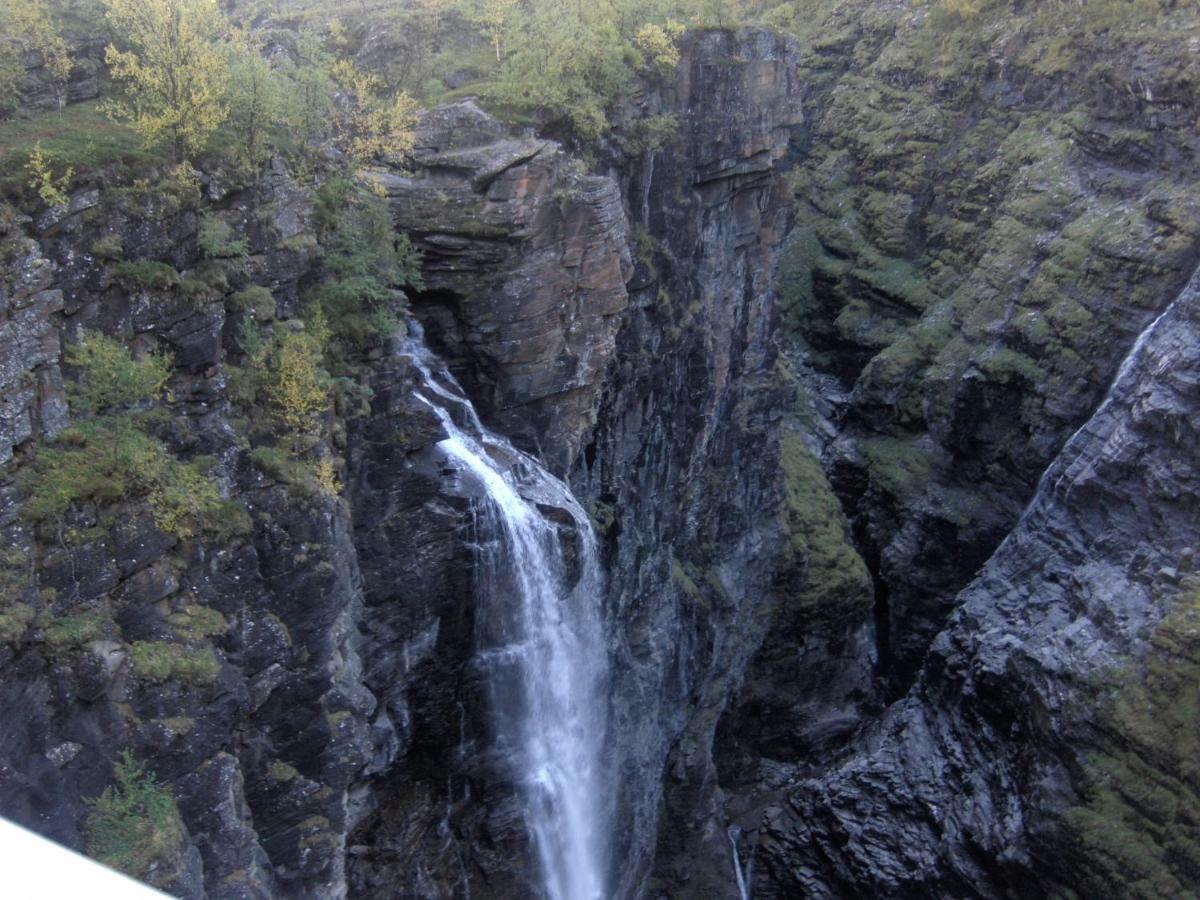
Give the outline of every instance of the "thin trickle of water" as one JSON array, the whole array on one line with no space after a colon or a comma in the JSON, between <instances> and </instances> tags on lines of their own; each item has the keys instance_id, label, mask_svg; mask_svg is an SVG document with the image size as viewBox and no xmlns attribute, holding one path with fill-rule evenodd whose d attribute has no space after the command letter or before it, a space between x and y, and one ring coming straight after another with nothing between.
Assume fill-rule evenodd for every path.
<instances>
[{"instance_id":1,"label":"thin trickle of water","mask_svg":"<svg viewBox=\"0 0 1200 900\"><path fill-rule=\"evenodd\" d=\"M1092 426L1095 421L1104 415L1115 399L1118 389L1140 357L1146 344L1155 333L1163 320L1170 315L1185 296L1189 296L1200 290L1200 268L1198 268L1182 291L1141 332L1120 365L1102 401L1093 413L1071 436L1064 444L1059 454L1042 474L1032 498L1022 514L1022 519L1026 517L1044 497L1048 493L1058 493L1064 481L1069 475L1076 480L1081 473L1072 470L1077 461L1073 454L1077 443Z\"/></svg>"},{"instance_id":2,"label":"thin trickle of water","mask_svg":"<svg viewBox=\"0 0 1200 900\"><path fill-rule=\"evenodd\" d=\"M545 895L551 900L598 900L605 897L607 828L599 752L604 737L607 660L601 612L602 578L591 522L565 484L546 471L538 462L487 431L453 379L414 338L402 347L423 377L423 400L436 413L448 436L437 446L480 484L487 497L482 523L499 540L482 555L479 663L488 676L498 748L512 764L524 803L525 817L538 857ZM576 535L575 566L569 567L560 529L539 512L538 503L567 512ZM458 426L449 409L454 409L466 428ZM570 568L578 574L571 585Z\"/></svg>"},{"instance_id":3,"label":"thin trickle of water","mask_svg":"<svg viewBox=\"0 0 1200 900\"><path fill-rule=\"evenodd\" d=\"M732 849L733 864L735 871L736 884L739 894L740 900L751 900L749 881L749 868L752 863L747 863L747 871L743 874L737 842L740 833L740 829L737 825L728 827L727 833Z\"/></svg>"}]
</instances>

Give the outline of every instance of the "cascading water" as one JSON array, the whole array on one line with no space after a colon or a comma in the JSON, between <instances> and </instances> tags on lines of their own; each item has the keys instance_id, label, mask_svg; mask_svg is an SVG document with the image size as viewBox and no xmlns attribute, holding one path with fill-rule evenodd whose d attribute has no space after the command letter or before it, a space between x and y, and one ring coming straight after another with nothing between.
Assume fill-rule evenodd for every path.
<instances>
[{"instance_id":1,"label":"cascading water","mask_svg":"<svg viewBox=\"0 0 1200 900\"><path fill-rule=\"evenodd\" d=\"M498 751L512 761L524 804L525 818L538 854L545 895L552 900L596 900L605 896L606 821L599 752L604 737L607 658L601 614L602 580L594 534L588 517L565 485L531 457L486 430L454 379L421 345L419 328L401 347L423 377L421 398L437 414L448 436L437 445L446 456L475 478L488 499L481 510L483 527L498 539L482 551L481 581L489 607L481 611L480 662L488 676ZM560 529L539 511L539 506L567 512L573 524L577 544L575 566L568 566ZM569 570L578 573L572 586Z\"/></svg>"}]
</instances>

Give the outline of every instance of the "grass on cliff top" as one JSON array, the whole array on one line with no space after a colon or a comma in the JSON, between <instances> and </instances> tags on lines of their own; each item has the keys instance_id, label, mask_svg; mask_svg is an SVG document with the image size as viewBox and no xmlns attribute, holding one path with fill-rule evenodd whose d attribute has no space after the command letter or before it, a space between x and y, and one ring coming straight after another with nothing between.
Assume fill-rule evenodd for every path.
<instances>
[{"instance_id":1,"label":"grass on cliff top","mask_svg":"<svg viewBox=\"0 0 1200 900\"><path fill-rule=\"evenodd\" d=\"M115 162L152 164L165 162L166 158L145 148L139 136L129 127L113 121L102 111L100 100L69 105L61 111L44 112L0 123L0 185L6 193L17 187L23 187L26 179L24 167L33 148L39 143L58 174L70 167L78 172Z\"/></svg>"},{"instance_id":2,"label":"grass on cliff top","mask_svg":"<svg viewBox=\"0 0 1200 900\"><path fill-rule=\"evenodd\" d=\"M125 177L147 175L159 167L169 165L171 161L168 149L147 147L140 136L131 128L110 118L102 109L104 100L94 100L69 105L60 111L39 112L0 122L0 196L18 197L28 192L29 177L24 168L35 146L40 145L54 175L62 175L68 168L77 176L106 166L117 165ZM211 136L202 157L232 158L237 148L237 139L227 123ZM269 145L284 152L293 152L297 146L295 136L282 129L271 129L266 137Z\"/></svg>"}]
</instances>

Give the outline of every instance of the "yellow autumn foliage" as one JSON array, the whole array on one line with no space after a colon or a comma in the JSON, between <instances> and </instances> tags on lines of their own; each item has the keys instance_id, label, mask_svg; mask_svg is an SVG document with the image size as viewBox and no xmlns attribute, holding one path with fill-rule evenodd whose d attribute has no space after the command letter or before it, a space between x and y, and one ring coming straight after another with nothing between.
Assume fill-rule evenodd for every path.
<instances>
[{"instance_id":1,"label":"yellow autumn foliage","mask_svg":"<svg viewBox=\"0 0 1200 900\"><path fill-rule=\"evenodd\" d=\"M125 100L110 101L107 108L116 119L128 122L149 145L169 143L177 160L202 149L213 132L224 122L228 114L226 99L229 79L227 60L222 40L229 26L215 0L103 0L108 20L124 49L109 44L104 55L114 79L124 84Z\"/></svg>"},{"instance_id":2,"label":"yellow autumn foliage","mask_svg":"<svg viewBox=\"0 0 1200 900\"><path fill-rule=\"evenodd\" d=\"M320 365L321 352L317 340L310 334L290 332L282 336L273 352L267 387L270 398L281 421L296 437L309 436L317 431L320 418L329 407L330 399L326 376Z\"/></svg>"},{"instance_id":3,"label":"yellow autumn foliage","mask_svg":"<svg viewBox=\"0 0 1200 900\"><path fill-rule=\"evenodd\" d=\"M41 55L44 68L60 106L66 103L66 88L73 65L66 42L58 32L47 5L43 0L5 0L0 5L0 95L6 95L0 102L0 108L9 108L7 97L16 97L18 84L24 75L22 57L26 52L35 51Z\"/></svg>"}]
</instances>

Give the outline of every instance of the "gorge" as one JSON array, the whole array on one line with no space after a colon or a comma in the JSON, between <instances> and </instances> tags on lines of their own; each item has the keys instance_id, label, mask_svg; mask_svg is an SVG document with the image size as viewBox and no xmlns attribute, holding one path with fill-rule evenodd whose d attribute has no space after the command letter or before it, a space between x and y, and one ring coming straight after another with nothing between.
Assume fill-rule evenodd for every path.
<instances>
[{"instance_id":1,"label":"gorge","mask_svg":"<svg viewBox=\"0 0 1200 900\"><path fill-rule=\"evenodd\" d=\"M145 185L114 163L76 174L61 205L9 197L0 220L0 670L0 815L69 847L98 855L97 799L121 783L168 799L137 840L117 835L115 863L174 897L426 898L1183 897L1200 893L1200 781L1196 777L1200 515L1200 17L1183 1L1131 26L1095 26L1079 3L1048 24L1036 4L984 4L964 26L935 4L826 0L779 5L758 24L681 30L671 68L640 73L598 137L559 116L521 117L465 88L419 114L404 154L376 153L343 179L328 162L273 151L250 176L218 155L199 158L191 175L155 161ZM378 291L403 312L385 325L328 287L376 296L351 253L383 235L420 269ZM45 486L77 453L104 460L128 447L144 473L120 490ZM132 366L170 354L157 388L98 399L85 348ZM368 21L345 41L363 68L404 53L402 38ZM155 447L215 489L170 520L173 472ZM305 414L303 354L321 345L320 409ZM74 73L68 111L91 102L91 82ZM303 446L277 423L290 411L306 423Z\"/></svg>"}]
</instances>

